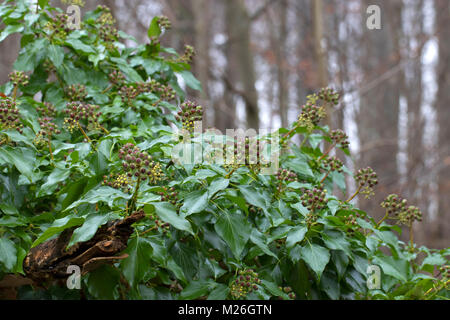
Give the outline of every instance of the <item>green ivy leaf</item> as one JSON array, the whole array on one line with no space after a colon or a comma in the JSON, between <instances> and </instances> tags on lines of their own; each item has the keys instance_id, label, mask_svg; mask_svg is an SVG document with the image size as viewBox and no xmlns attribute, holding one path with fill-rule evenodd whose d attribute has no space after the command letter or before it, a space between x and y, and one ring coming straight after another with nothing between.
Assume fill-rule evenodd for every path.
<instances>
[{"instance_id":1,"label":"green ivy leaf","mask_svg":"<svg viewBox=\"0 0 450 320\"><path fill-rule=\"evenodd\" d=\"M200 82L196 79L190 71L185 70L178 73L182 76L182 77L186 84L188 86L193 89L198 91L202 91L202 87Z\"/></svg>"},{"instance_id":2,"label":"green ivy leaf","mask_svg":"<svg viewBox=\"0 0 450 320\"><path fill-rule=\"evenodd\" d=\"M40 189L38 193L38 196L48 195L52 194L57 187L58 187L58 183L66 180L70 175L70 169L63 169L56 167L50 174L47 179L46 183L43 184Z\"/></svg>"},{"instance_id":3,"label":"green ivy leaf","mask_svg":"<svg viewBox=\"0 0 450 320\"><path fill-rule=\"evenodd\" d=\"M163 221L168 223L180 230L186 231L193 234L193 231L191 225L188 220L178 214L175 207L171 204L167 202L159 202L157 203L152 203L151 206L154 206L156 213ZM148 211L148 204L144 208Z\"/></svg>"},{"instance_id":4,"label":"green ivy leaf","mask_svg":"<svg viewBox=\"0 0 450 320\"><path fill-rule=\"evenodd\" d=\"M183 206L182 206L180 210L183 214L185 217L195 213L197 213L202 211L207 207L208 203L208 191L204 189L205 190L198 190L190 193L185 197Z\"/></svg>"},{"instance_id":5,"label":"green ivy leaf","mask_svg":"<svg viewBox=\"0 0 450 320\"><path fill-rule=\"evenodd\" d=\"M13 242L10 240L6 238L0 238L0 262L4 265L7 270L12 270L14 267L16 263L17 259L17 253L16 248Z\"/></svg>"},{"instance_id":6,"label":"green ivy leaf","mask_svg":"<svg viewBox=\"0 0 450 320\"><path fill-rule=\"evenodd\" d=\"M90 240L95 234L98 228L102 225L106 223L114 217L110 214L103 214L98 212L94 212L96 213L89 214L81 227L75 229L70 241L67 247L70 247L76 243ZM117 215L116 218L120 218Z\"/></svg>"},{"instance_id":7,"label":"green ivy leaf","mask_svg":"<svg viewBox=\"0 0 450 320\"><path fill-rule=\"evenodd\" d=\"M24 30L24 26L20 24L9 24L11 25L7 25L5 29L4 28L0 34L0 42L4 40L6 38L11 34L19 32L21 32Z\"/></svg>"},{"instance_id":8,"label":"green ivy leaf","mask_svg":"<svg viewBox=\"0 0 450 320\"><path fill-rule=\"evenodd\" d=\"M281 297L286 300L290 300L289 299L288 295L281 290L279 288L275 283L262 279L261 281L261 285L275 297Z\"/></svg>"},{"instance_id":9,"label":"green ivy leaf","mask_svg":"<svg viewBox=\"0 0 450 320\"><path fill-rule=\"evenodd\" d=\"M307 178L314 178L314 174L308 164L306 160L306 159L297 158L289 160L285 164L285 166L289 169L295 172L301 176Z\"/></svg>"},{"instance_id":10,"label":"green ivy leaf","mask_svg":"<svg viewBox=\"0 0 450 320\"><path fill-rule=\"evenodd\" d=\"M259 208L262 208L263 210L267 210L267 204L266 199L262 196L261 192L258 192L254 187L245 185L239 185L238 188L248 203Z\"/></svg>"},{"instance_id":11,"label":"green ivy leaf","mask_svg":"<svg viewBox=\"0 0 450 320\"><path fill-rule=\"evenodd\" d=\"M75 208L79 205L84 203L88 203L92 204L100 202L106 202L110 208L113 206L113 202L118 199L122 199L129 200L132 196L131 194L127 194L119 190L106 186L101 186L101 187L91 190L81 199L73 203L64 210L65 211Z\"/></svg>"},{"instance_id":12,"label":"green ivy leaf","mask_svg":"<svg viewBox=\"0 0 450 320\"><path fill-rule=\"evenodd\" d=\"M213 282L207 281L192 281L180 294L180 298L183 299L187 300L191 300L207 295L210 290L215 287Z\"/></svg>"},{"instance_id":13,"label":"green ivy leaf","mask_svg":"<svg viewBox=\"0 0 450 320\"><path fill-rule=\"evenodd\" d=\"M34 247L38 245L53 236L61 232L66 229L76 226L80 225L86 220L82 217L76 217L72 215L70 215L63 218L55 220L52 225L48 228L33 242L32 247Z\"/></svg>"},{"instance_id":14,"label":"green ivy leaf","mask_svg":"<svg viewBox=\"0 0 450 320\"><path fill-rule=\"evenodd\" d=\"M302 247L301 254L302 258L306 263L317 275L320 280L320 278L322 273L328 263L330 259L330 255L329 250L321 246L316 244L311 244L309 243Z\"/></svg>"},{"instance_id":15,"label":"green ivy leaf","mask_svg":"<svg viewBox=\"0 0 450 320\"><path fill-rule=\"evenodd\" d=\"M48 56L51 61L53 62L54 66L58 69L61 65L63 63L64 57L64 51L62 47L52 44L47 48L48 52Z\"/></svg>"},{"instance_id":16,"label":"green ivy leaf","mask_svg":"<svg viewBox=\"0 0 450 320\"><path fill-rule=\"evenodd\" d=\"M36 159L36 155L34 149L24 148L12 148L8 146L0 148L0 159L8 163L14 164L18 171L28 178L30 182L36 181L37 176L33 172L35 167Z\"/></svg>"},{"instance_id":17,"label":"green ivy leaf","mask_svg":"<svg viewBox=\"0 0 450 320\"><path fill-rule=\"evenodd\" d=\"M279 259L278 258L275 253L274 253L270 250L262 233L257 230L258 229L254 228L251 233L250 238L251 241L255 244L265 253L277 259Z\"/></svg>"},{"instance_id":18,"label":"green ivy leaf","mask_svg":"<svg viewBox=\"0 0 450 320\"><path fill-rule=\"evenodd\" d=\"M384 273L393 277L401 281L405 282L408 280L409 270L409 262L405 260L397 259L391 256L377 256L373 258L373 263L379 265Z\"/></svg>"},{"instance_id":19,"label":"green ivy leaf","mask_svg":"<svg viewBox=\"0 0 450 320\"><path fill-rule=\"evenodd\" d=\"M209 294L207 300L225 300L228 296L230 292L230 288L227 286L223 284L217 284L217 285Z\"/></svg>"},{"instance_id":20,"label":"green ivy leaf","mask_svg":"<svg viewBox=\"0 0 450 320\"><path fill-rule=\"evenodd\" d=\"M226 212L221 212L214 226L215 230L223 240L227 243L234 255L236 259L239 259L246 244L249 239L251 232L251 227L248 221L241 213L237 212L230 213Z\"/></svg>"},{"instance_id":21,"label":"green ivy leaf","mask_svg":"<svg viewBox=\"0 0 450 320\"><path fill-rule=\"evenodd\" d=\"M229 179L227 179L220 177L220 178L213 180L208 188L208 198L210 198L214 196L214 194L218 192L227 188L229 184Z\"/></svg>"},{"instance_id":22,"label":"green ivy leaf","mask_svg":"<svg viewBox=\"0 0 450 320\"><path fill-rule=\"evenodd\" d=\"M301 225L293 227L293 228L288 232L286 240L286 247L289 248L293 247L296 243L301 242L304 238L308 230L309 229L305 226Z\"/></svg>"},{"instance_id":23,"label":"green ivy leaf","mask_svg":"<svg viewBox=\"0 0 450 320\"><path fill-rule=\"evenodd\" d=\"M154 37L159 37L160 33L161 35L161 30L158 23L158 17L154 17L151 21L151 22L147 31L147 34L149 38Z\"/></svg>"},{"instance_id":24,"label":"green ivy leaf","mask_svg":"<svg viewBox=\"0 0 450 320\"><path fill-rule=\"evenodd\" d=\"M114 300L119 298L119 293L118 289L120 277L118 270L111 266L105 265L89 273L86 282L88 290L91 295L97 299L104 300Z\"/></svg>"},{"instance_id":25,"label":"green ivy leaf","mask_svg":"<svg viewBox=\"0 0 450 320\"><path fill-rule=\"evenodd\" d=\"M328 230L322 234L324 243L327 248L335 250L341 250L346 253L349 257L352 257L351 249L350 248L350 243L345 239L345 235L341 232Z\"/></svg>"},{"instance_id":26,"label":"green ivy leaf","mask_svg":"<svg viewBox=\"0 0 450 320\"><path fill-rule=\"evenodd\" d=\"M129 282L132 287L135 287L144 277L147 271L150 266L152 254L153 250L151 244L147 239L140 237L135 237L129 241L128 246L124 253L128 253L129 257L121 261L121 268L125 277Z\"/></svg>"},{"instance_id":27,"label":"green ivy leaf","mask_svg":"<svg viewBox=\"0 0 450 320\"><path fill-rule=\"evenodd\" d=\"M91 46L88 45L84 43L80 40L76 39L68 39L65 41L65 45L69 46L76 50L87 54L92 53L96 53L95 49Z\"/></svg>"}]
</instances>

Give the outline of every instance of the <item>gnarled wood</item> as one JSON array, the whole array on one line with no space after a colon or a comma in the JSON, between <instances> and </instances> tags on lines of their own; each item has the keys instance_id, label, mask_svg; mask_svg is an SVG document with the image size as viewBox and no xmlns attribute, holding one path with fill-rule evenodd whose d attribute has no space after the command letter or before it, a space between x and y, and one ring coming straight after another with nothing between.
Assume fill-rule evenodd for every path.
<instances>
[{"instance_id":1,"label":"gnarled wood","mask_svg":"<svg viewBox=\"0 0 450 320\"><path fill-rule=\"evenodd\" d=\"M75 228L66 229L56 238L45 242L31 249L25 258L23 264L23 269L27 277L41 284L48 281L67 277L67 267L70 265L78 265L83 275L93 270L106 263L112 263L120 259L125 259L128 255L124 254L117 256L116 255L125 249L129 238L133 231L132 224L144 218L145 214L142 212L138 212L123 219L113 221L99 228L94 236L90 240L78 243L67 249L67 247Z\"/></svg>"}]
</instances>

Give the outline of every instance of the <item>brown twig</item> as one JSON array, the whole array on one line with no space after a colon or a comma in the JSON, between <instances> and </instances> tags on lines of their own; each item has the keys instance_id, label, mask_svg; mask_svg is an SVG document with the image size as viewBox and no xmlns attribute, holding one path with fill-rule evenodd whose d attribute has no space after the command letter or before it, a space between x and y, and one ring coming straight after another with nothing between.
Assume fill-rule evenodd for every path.
<instances>
[{"instance_id":1,"label":"brown twig","mask_svg":"<svg viewBox=\"0 0 450 320\"><path fill-rule=\"evenodd\" d=\"M92 143L91 139L89 138L81 126L79 122L77 122L77 124L84 137L86 138L89 143Z\"/></svg>"},{"instance_id":2,"label":"brown twig","mask_svg":"<svg viewBox=\"0 0 450 320\"><path fill-rule=\"evenodd\" d=\"M53 166L54 164L54 158L51 145L51 140L49 137L47 141L48 142L48 146L50 155L52 162Z\"/></svg>"},{"instance_id":3,"label":"brown twig","mask_svg":"<svg viewBox=\"0 0 450 320\"><path fill-rule=\"evenodd\" d=\"M139 234L142 235L143 235L154 230L157 230L158 226L156 226L156 225L146 230Z\"/></svg>"},{"instance_id":4,"label":"brown twig","mask_svg":"<svg viewBox=\"0 0 450 320\"><path fill-rule=\"evenodd\" d=\"M331 171L328 171L325 176L321 179L320 184L322 184L328 176L329 175Z\"/></svg>"},{"instance_id":5,"label":"brown twig","mask_svg":"<svg viewBox=\"0 0 450 320\"><path fill-rule=\"evenodd\" d=\"M355 198L359 193L362 187L361 185L360 185L353 195L348 199L344 202L349 202Z\"/></svg>"},{"instance_id":6,"label":"brown twig","mask_svg":"<svg viewBox=\"0 0 450 320\"><path fill-rule=\"evenodd\" d=\"M336 145L334 142L327 150L318 160L319 162L325 158L329 153Z\"/></svg>"},{"instance_id":7,"label":"brown twig","mask_svg":"<svg viewBox=\"0 0 450 320\"><path fill-rule=\"evenodd\" d=\"M131 200L129 208L131 212L133 209L134 206L135 208L135 204L137 200L138 192L140 185L141 178L139 175L136 186L135 191Z\"/></svg>"},{"instance_id":8,"label":"brown twig","mask_svg":"<svg viewBox=\"0 0 450 320\"><path fill-rule=\"evenodd\" d=\"M16 101L17 92L18 88L18 85L15 85L13 91L13 100Z\"/></svg>"}]
</instances>

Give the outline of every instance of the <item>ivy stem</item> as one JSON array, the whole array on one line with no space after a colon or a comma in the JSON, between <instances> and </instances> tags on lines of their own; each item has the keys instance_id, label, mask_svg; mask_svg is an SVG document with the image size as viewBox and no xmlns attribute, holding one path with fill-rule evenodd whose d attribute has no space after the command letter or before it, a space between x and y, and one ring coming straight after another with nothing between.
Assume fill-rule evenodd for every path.
<instances>
[{"instance_id":1,"label":"ivy stem","mask_svg":"<svg viewBox=\"0 0 450 320\"><path fill-rule=\"evenodd\" d=\"M51 145L51 141L49 137L47 141L48 142L48 146L50 155L52 161L53 167L54 165L54 158Z\"/></svg>"},{"instance_id":2,"label":"ivy stem","mask_svg":"<svg viewBox=\"0 0 450 320\"><path fill-rule=\"evenodd\" d=\"M18 88L18 85L15 85L13 91L13 100L16 101L17 92Z\"/></svg>"},{"instance_id":3,"label":"ivy stem","mask_svg":"<svg viewBox=\"0 0 450 320\"><path fill-rule=\"evenodd\" d=\"M81 126L79 122L77 122L78 127L82 133L85 138L86 138L89 143L92 143L91 139L88 137L86 133Z\"/></svg>"},{"instance_id":4,"label":"ivy stem","mask_svg":"<svg viewBox=\"0 0 450 320\"><path fill-rule=\"evenodd\" d=\"M232 174L237 170L237 167L233 168L225 177L227 179L229 179Z\"/></svg>"},{"instance_id":5,"label":"ivy stem","mask_svg":"<svg viewBox=\"0 0 450 320\"><path fill-rule=\"evenodd\" d=\"M359 193L362 187L361 185L360 185L353 195L348 199L344 202L349 202L355 198Z\"/></svg>"},{"instance_id":6,"label":"ivy stem","mask_svg":"<svg viewBox=\"0 0 450 320\"><path fill-rule=\"evenodd\" d=\"M334 142L327 150L318 160L318 162L319 162L325 158L329 153L336 145Z\"/></svg>"},{"instance_id":7,"label":"ivy stem","mask_svg":"<svg viewBox=\"0 0 450 320\"><path fill-rule=\"evenodd\" d=\"M132 211L135 206L135 204L137 200L138 192L140 185L141 178L139 175L136 186L135 191L131 200L130 207L129 205L130 212Z\"/></svg>"},{"instance_id":8,"label":"ivy stem","mask_svg":"<svg viewBox=\"0 0 450 320\"><path fill-rule=\"evenodd\" d=\"M310 134L308 133L305 137L303 141L301 143L299 147L300 148L302 148L306 142L309 138Z\"/></svg>"},{"instance_id":9,"label":"ivy stem","mask_svg":"<svg viewBox=\"0 0 450 320\"><path fill-rule=\"evenodd\" d=\"M102 130L107 134L111 133L105 128L99 124L100 129Z\"/></svg>"},{"instance_id":10,"label":"ivy stem","mask_svg":"<svg viewBox=\"0 0 450 320\"><path fill-rule=\"evenodd\" d=\"M426 296L432 292L433 291L434 291L438 292L444 288L446 288L450 283L450 279L448 280L444 283L443 283L440 285L439 286L430 288L427 292L425 292L424 296Z\"/></svg>"},{"instance_id":11,"label":"ivy stem","mask_svg":"<svg viewBox=\"0 0 450 320\"><path fill-rule=\"evenodd\" d=\"M146 230L139 234L142 235L143 235L147 233L157 229L158 228L156 225Z\"/></svg>"},{"instance_id":12,"label":"ivy stem","mask_svg":"<svg viewBox=\"0 0 450 320\"><path fill-rule=\"evenodd\" d=\"M108 87L104 89L101 93L103 94L109 91L112 87L112 85L109 85Z\"/></svg>"},{"instance_id":13,"label":"ivy stem","mask_svg":"<svg viewBox=\"0 0 450 320\"><path fill-rule=\"evenodd\" d=\"M377 229L381 224L381 223L387 219L389 214L388 214L387 210L386 213L382 219L377 223Z\"/></svg>"},{"instance_id":14,"label":"ivy stem","mask_svg":"<svg viewBox=\"0 0 450 320\"><path fill-rule=\"evenodd\" d=\"M321 179L320 184L322 184L328 176L329 175L331 171L328 171L325 176Z\"/></svg>"},{"instance_id":15,"label":"ivy stem","mask_svg":"<svg viewBox=\"0 0 450 320\"><path fill-rule=\"evenodd\" d=\"M413 244L413 238L414 240L413 231L413 223L411 223L409 227L409 235L410 245L410 249L412 252L414 247Z\"/></svg>"},{"instance_id":16,"label":"ivy stem","mask_svg":"<svg viewBox=\"0 0 450 320\"><path fill-rule=\"evenodd\" d=\"M154 103L151 105L155 107L156 106L163 100L161 98L159 99Z\"/></svg>"},{"instance_id":17,"label":"ivy stem","mask_svg":"<svg viewBox=\"0 0 450 320\"><path fill-rule=\"evenodd\" d=\"M298 122L294 127L285 134L282 138L282 140L287 139L298 127Z\"/></svg>"}]
</instances>

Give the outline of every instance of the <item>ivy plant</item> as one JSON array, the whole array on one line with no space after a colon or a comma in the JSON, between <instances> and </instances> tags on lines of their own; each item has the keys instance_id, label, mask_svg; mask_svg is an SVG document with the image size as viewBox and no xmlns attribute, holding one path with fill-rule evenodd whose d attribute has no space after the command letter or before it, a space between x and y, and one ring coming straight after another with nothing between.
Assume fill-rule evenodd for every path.
<instances>
[{"instance_id":1,"label":"ivy plant","mask_svg":"<svg viewBox=\"0 0 450 320\"><path fill-rule=\"evenodd\" d=\"M419 247L414 243L412 225L421 220L421 212L398 195L387 195L383 205L387 215L379 222L353 205L355 196L361 201L376 191L377 175L371 168L362 168L354 175L335 154L338 149L349 155L347 134L320 124L329 109L339 102L339 93L326 87L308 98L298 118L290 127L240 142L231 141L231 146L245 151L239 162L239 152L227 154L225 162L208 161L203 152L200 160L189 163L173 160L174 151L196 145L216 156L226 149L213 143L229 138L217 133L195 131L195 124L201 121L204 108L186 98L183 88L202 89L190 70L194 49L188 45L182 54L161 45L160 39L170 28L170 21L164 16L152 18L148 31L149 40L144 44L116 28L109 8L102 6L84 15L79 30L67 27L68 16L60 9L52 7L44 0L31 7L26 0L5 1L0 6L0 17L4 27L0 34L0 42L13 33L21 34L20 50L8 82L0 86L0 244L0 278L10 273L25 275L23 263L30 249L58 236L66 229L74 229L68 247L90 240L102 226L138 212L145 213L145 218L135 223L125 251L127 257L83 275L80 290L70 290L63 284L52 283L21 287L18 298L83 299L449 299L449 248L439 250ZM262 172L268 167L258 152L256 162L249 159L251 144L261 145L272 136L279 136L278 159L278 167L272 173ZM354 176L357 190L351 194L345 188L346 176ZM401 231L410 232L410 242L399 241ZM293 144L293 136L300 138L301 144Z\"/></svg>"}]
</instances>

